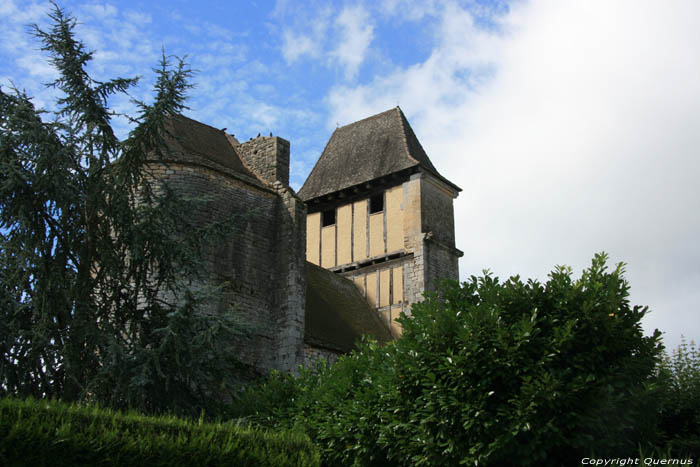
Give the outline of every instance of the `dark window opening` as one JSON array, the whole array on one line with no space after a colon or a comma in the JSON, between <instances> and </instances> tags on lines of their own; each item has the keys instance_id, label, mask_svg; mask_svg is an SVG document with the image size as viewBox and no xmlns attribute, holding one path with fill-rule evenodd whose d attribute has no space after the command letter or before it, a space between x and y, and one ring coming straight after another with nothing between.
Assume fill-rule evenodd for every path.
<instances>
[{"instance_id":1,"label":"dark window opening","mask_svg":"<svg viewBox=\"0 0 700 467\"><path fill-rule=\"evenodd\" d=\"M384 210L384 198L383 193L370 197L370 214L378 213Z\"/></svg>"},{"instance_id":2,"label":"dark window opening","mask_svg":"<svg viewBox=\"0 0 700 467\"><path fill-rule=\"evenodd\" d=\"M334 209L330 209L332 210L327 210L322 212L322 226L324 227L328 226L333 225L336 223L336 210Z\"/></svg>"}]
</instances>

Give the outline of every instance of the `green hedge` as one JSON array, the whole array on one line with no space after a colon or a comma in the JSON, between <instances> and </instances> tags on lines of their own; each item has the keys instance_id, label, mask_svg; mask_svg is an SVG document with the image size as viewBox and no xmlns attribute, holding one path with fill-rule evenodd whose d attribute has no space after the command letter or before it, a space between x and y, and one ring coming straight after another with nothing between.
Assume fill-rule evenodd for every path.
<instances>
[{"instance_id":1,"label":"green hedge","mask_svg":"<svg viewBox=\"0 0 700 467\"><path fill-rule=\"evenodd\" d=\"M232 423L208 423L171 417L149 417L134 413L126 414L95 407L86 407L41 400L18 400L9 398L0 400L0 465L45 465L58 466L89 465L171 466L180 465L311 466L320 464L318 452L305 435L289 431L275 432L237 427Z\"/></svg>"}]
</instances>

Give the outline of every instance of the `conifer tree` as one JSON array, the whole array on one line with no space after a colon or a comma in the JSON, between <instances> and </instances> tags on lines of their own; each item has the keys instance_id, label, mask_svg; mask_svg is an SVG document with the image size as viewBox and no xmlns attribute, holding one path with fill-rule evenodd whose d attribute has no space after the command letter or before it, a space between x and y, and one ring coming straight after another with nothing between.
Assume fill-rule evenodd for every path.
<instances>
[{"instance_id":1,"label":"conifer tree","mask_svg":"<svg viewBox=\"0 0 700 467\"><path fill-rule=\"evenodd\" d=\"M152 103L135 102L139 113L130 119L134 130L121 142L113 130L109 99L137 84L138 78L118 78L104 82L93 79L87 69L93 55L74 34L76 20L54 4L49 30L31 27L59 76L51 85L61 93L53 113L35 108L25 91L0 89L0 351L0 392L11 395L60 398L69 401L94 401L115 407L134 407L145 411L199 414L202 409L210 409L234 386L237 362L230 343L240 336L242 328L230 314L213 312L204 302L216 299L197 279L201 267L199 257L206 242L232 227L229 220L203 227L189 225L186 213L198 203L175 192L162 181L155 183L145 161L165 154L168 118L183 111L192 72L183 60L161 56Z\"/></svg>"}]
</instances>

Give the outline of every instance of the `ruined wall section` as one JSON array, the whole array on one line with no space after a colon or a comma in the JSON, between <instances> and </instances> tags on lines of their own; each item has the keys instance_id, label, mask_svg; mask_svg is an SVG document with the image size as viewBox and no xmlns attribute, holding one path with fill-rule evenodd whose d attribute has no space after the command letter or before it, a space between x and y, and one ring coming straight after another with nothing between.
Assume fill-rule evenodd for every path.
<instances>
[{"instance_id":1,"label":"ruined wall section","mask_svg":"<svg viewBox=\"0 0 700 467\"><path fill-rule=\"evenodd\" d=\"M284 186L289 186L290 146L290 142L282 138L272 136L268 137L259 137L255 138L243 143L236 147L236 151L247 168L267 184L272 185L276 182L281 182Z\"/></svg>"}]
</instances>

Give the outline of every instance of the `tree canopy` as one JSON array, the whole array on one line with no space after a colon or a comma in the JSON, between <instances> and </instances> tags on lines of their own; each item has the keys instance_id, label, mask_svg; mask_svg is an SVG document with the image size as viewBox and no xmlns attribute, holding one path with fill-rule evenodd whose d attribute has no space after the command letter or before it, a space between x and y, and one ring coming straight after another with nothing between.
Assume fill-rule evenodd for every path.
<instances>
[{"instance_id":1,"label":"tree canopy","mask_svg":"<svg viewBox=\"0 0 700 467\"><path fill-rule=\"evenodd\" d=\"M206 242L230 227L225 220L212 226L192 226L186 215L198 202L176 194L163 180L156 182L147 169L146 158L162 155L166 150L167 119L183 111L192 72L183 60L164 56L156 69L153 103L132 100L137 110L135 116L126 116L134 127L124 141L115 136L110 99L136 85L139 78L118 78L107 81L93 80L88 71L93 55L73 33L77 21L54 4L51 29L43 30L36 25L31 28L59 77L50 85L60 93L53 112L35 108L29 95L17 89L0 89L0 335L0 391L7 394L94 401L117 407L133 407L152 412L171 411L197 414L214 403L235 384L235 360L230 343L242 330L231 315L207 312L203 303L212 298L212 291L195 283L200 271L200 252Z\"/></svg>"}]
</instances>

